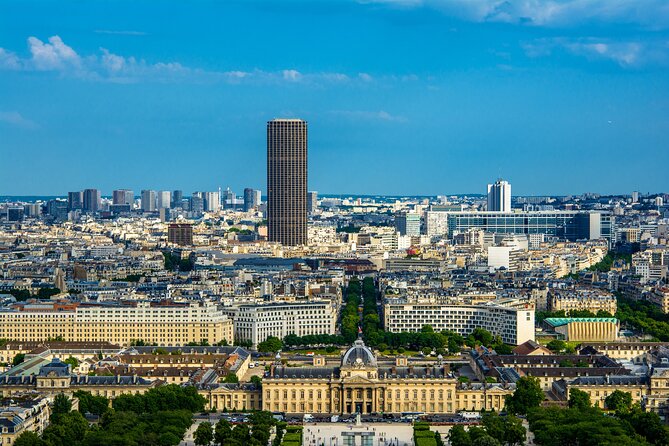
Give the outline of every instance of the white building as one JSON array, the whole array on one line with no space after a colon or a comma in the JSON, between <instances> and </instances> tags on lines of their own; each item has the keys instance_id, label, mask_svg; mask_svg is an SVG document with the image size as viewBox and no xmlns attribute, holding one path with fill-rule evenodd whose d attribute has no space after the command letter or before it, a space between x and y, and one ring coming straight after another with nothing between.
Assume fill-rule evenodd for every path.
<instances>
[{"instance_id":1,"label":"white building","mask_svg":"<svg viewBox=\"0 0 669 446\"><path fill-rule=\"evenodd\" d=\"M444 235L448 234L448 213L443 211L428 211L425 213L426 233L429 236L437 236Z\"/></svg>"},{"instance_id":2,"label":"white building","mask_svg":"<svg viewBox=\"0 0 669 446\"><path fill-rule=\"evenodd\" d=\"M487 209L488 211L511 212L511 185L506 180L499 179L493 184L488 184L488 189Z\"/></svg>"},{"instance_id":3,"label":"white building","mask_svg":"<svg viewBox=\"0 0 669 446\"><path fill-rule=\"evenodd\" d=\"M450 330L465 336L469 335L476 328L482 328L501 337L502 341L509 344L517 345L530 340L534 340L535 332L535 311L533 307L513 304L508 306L494 303L476 304L411 303L405 300L392 300L384 305L384 326L387 331L394 332L418 332L426 325L430 325L436 331Z\"/></svg>"},{"instance_id":4,"label":"white building","mask_svg":"<svg viewBox=\"0 0 669 446\"><path fill-rule=\"evenodd\" d=\"M299 336L321 334L336 334L337 310L336 305L329 301L314 301L302 303L244 304L223 309L227 314L233 318L235 335L235 339L239 341L250 341L254 346L272 336L282 339L291 333Z\"/></svg>"},{"instance_id":5,"label":"white building","mask_svg":"<svg viewBox=\"0 0 669 446\"><path fill-rule=\"evenodd\" d=\"M143 212L156 212L156 192L152 190L141 190L141 208Z\"/></svg>"},{"instance_id":6,"label":"white building","mask_svg":"<svg viewBox=\"0 0 669 446\"><path fill-rule=\"evenodd\" d=\"M217 212L221 209L220 194L217 190L214 192L204 192L204 210L207 212Z\"/></svg>"},{"instance_id":7,"label":"white building","mask_svg":"<svg viewBox=\"0 0 669 446\"><path fill-rule=\"evenodd\" d=\"M170 208L171 206L171 192L169 191L159 191L157 195L157 208L160 209Z\"/></svg>"}]
</instances>

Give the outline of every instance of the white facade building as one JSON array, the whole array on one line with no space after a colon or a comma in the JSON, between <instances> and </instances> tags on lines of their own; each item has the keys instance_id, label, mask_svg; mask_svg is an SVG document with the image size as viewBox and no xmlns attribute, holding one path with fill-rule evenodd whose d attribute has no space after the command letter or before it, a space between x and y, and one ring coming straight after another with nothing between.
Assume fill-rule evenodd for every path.
<instances>
[{"instance_id":1,"label":"white facade building","mask_svg":"<svg viewBox=\"0 0 669 446\"><path fill-rule=\"evenodd\" d=\"M511 187L510 183L499 178L494 184L488 184L488 189L487 209L488 211L511 212Z\"/></svg>"},{"instance_id":2,"label":"white facade building","mask_svg":"<svg viewBox=\"0 0 669 446\"><path fill-rule=\"evenodd\" d=\"M482 328L501 337L502 341L509 344L517 345L530 340L534 340L535 332L535 311L533 307L523 305L506 306L491 304L451 304L429 303L412 303L405 301L390 301L384 305L384 326L387 331L394 332L418 332L426 325L430 325L436 331L450 330L465 336L469 335L476 328Z\"/></svg>"},{"instance_id":3,"label":"white facade building","mask_svg":"<svg viewBox=\"0 0 669 446\"><path fill-rule=\"evenodd\" d=\"M294 334L298 336L321 334L336 334L337 310L336 305L329 301L311 301L313 302L296 303L244 304L223 309L227 314L233 318L235 335L235 340L250 341L254 346L272 336L282 339L289 334Z\"/></svg>"}]
</instances>

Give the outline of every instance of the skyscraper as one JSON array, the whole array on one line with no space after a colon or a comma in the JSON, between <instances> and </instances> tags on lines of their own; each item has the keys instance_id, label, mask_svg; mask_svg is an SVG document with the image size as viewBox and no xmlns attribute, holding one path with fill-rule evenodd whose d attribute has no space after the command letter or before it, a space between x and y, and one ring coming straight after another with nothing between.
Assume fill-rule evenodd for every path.
<instances>
[{"instance_id":1,"label":"skyscraper","mask_svg":"<svg viewBox=\"0 0 669 446\"><path fill-rule=\"evenodd\" d=\"M156 212L156 192L153 190L141 190L141 207L142 211L147 212Z\"/></svg>"},{"instance_id":2,"label":"skyscraper","mask_svg":"<svg viewBox=\"0 0 669 446\"><path fill-rule=\"evenodd\" d=\"M159 191L157 194L157 208L159 209L166 208L170 208L171 206L171 195L170 191Z\"/></svg>"},{"instance_id":3,"label":"skyscraper","mask_svg":"<svg viewBox=\"0 0 669 446\"><path fill-rule=\"evenodd\" d=\"M132 190L122 189L124 190L113 190L113 205L132 205L134 200L134 194Z\"/></svg>"},{"instance_id":4,"label":"skyscraper","mask_svg":"<svg viewBox=\"0 0 669 446\"><path fill-rule=\"evenodd\" d=\"M416 236L420 236L421 225L421 221L420 214L412 212L404 212L399 214L395 218L395 225L396 229L401 235Z\"/></svg>"},{"instance_id":5,"label":"skyscraper","mask_svg":"<svg viewBox=\"0 0 669 446\"><path fill-rule=\"evenodd\" d=\"M318 207L317 201L318 197L318 193L315 191L310 191L308 192L307 205L307 209L310 214L314 212Z\"/></svg>"},{"instance_id":6,"label":"skyscraper","mask_svg":"<svg viewBox=\"0 0 669 446\"><path fill-rule=\"evenodd\" d=\"M171 204L172 208L182 207L183 194L183 190L174 190L172 194L172 199Z\"/></svg>"},{"instance_id":7,"label":"skyscraper","mask_svg":"<svg viewBox=\"0 0 669 446\"><path fill-rule=\"evenodd\" d=\"M487 209L488 211L511 212L511 187L510 183L500 178L493 184L488 184Z\"/></svg>"},{"instance_id":8,"label":"skyscraper","mask_svg":"<svg viewBox=\"0 0 669 446\"><path fill-rule=\"evenodd\" d=\"M267 167L268 205L268 240L291 246L298 245L303 245L307 243L307 122L299 119L275 119L267 123Z\"/></svg>"},{"instance_id":9,"label":"skyscraper","mask_svg":"<svg viewBox=\"0 0 669 446\"><path fill-rule=\"evenodd\" d=\"M253 209L254 207L254 190L251 188L245 188L244 191L244 211L247 212Z\"/></svg>"},{"instance_id":10,"label":"skyscraper","mask_svg":"<svg viewBox=\"0 0 669 446\"><path fill-rule=\"evenodd\" d=\"M220 211L221 206L220 193L219 191L215 191L211 192L203 192L204 200L204 210L208 212L216 212Z\"/></svg>"},{"instance_id":11,"label":"skyscraper","mask_svg":"<svg viewBox=\"0 0 669 446\"><path fill-rule=\"evenodd\" d=\"M68 192L68 210L82 209L83 201L83 193L80 191L76 191L74 192Z\"/></svg>"},{"instance_id":12,"label":"skyscraper","mask_svg":"<svg viewBox=\"0 0 669 446\"><path fill-rule=\"evenodd\" d=\"M85 189L83 192L83 210L89 212L96 212L99 210L101 202L101 195L99 190L95 189Z\"/></svg>"}]
</instances>

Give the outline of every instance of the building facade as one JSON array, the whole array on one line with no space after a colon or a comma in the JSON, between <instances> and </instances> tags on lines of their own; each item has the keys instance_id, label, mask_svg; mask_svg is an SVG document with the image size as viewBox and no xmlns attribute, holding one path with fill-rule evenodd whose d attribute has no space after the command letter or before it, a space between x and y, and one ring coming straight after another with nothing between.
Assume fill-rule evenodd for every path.
<instances>
[{"instance_id":1,"label":"building facade","mask_svg":"<svg viewBox=\"0 0 669 446\"><path fill-rule=\"evenodd\" d=\"M129 345L134 341L143 340L146 344L163 346L178 345L206 340L211 346L224 339L231 344L234 340L232 320L210 303L182 305L153 304L140 302L135 305L83 305L73 304L65 306L55 303L28 304L18 308L0 310L0 338L22 341L34 341L58 338L71 342L109 342L120 345Z\"/></svg>"},{"instance_id":2,"label":"building facade","mask_svg":"<svg viewBox=\"0 0 669 446\"><path fill-rule=\"evenodd\" d=\"M307 245L307 121L296 119L278 119L267 122L267 143L268 235L269 241L278 242L286 246Z\"/></svg>"},{"instance_id":3,"label":"building facade","mask_svg":"<svg viewBox=\"0 0 669 446\"><path fill-rule=\"evenodd\" d=\"M182 246L191 246L193 243L193 233L192 224L188 223L171 223L168 227L168 242L176 244Z\"/></svg>"},{"instance_id":4,"label":"building facade","mask_svg":"<svg viewBox=\"0 0 669 446\"><path fill-rule=\"evenodd\" d=\"M511 187L510 183L502 179L498 179L494 184L488 184L487 193L487 210L493 212L511 212Z\"/></svg>"},{"instance_id":5,"label":"building facade","mask_svg":"<svg viewBox=\"0 0 669 446\"><path fill-rule=\"evenodd\" d=\"M262 392L262 410L292 413L337 414L354 414L418 412L429 413L453 413L464 410L503 410L505 396L513 393L513 386L504 386L497 384L473 385L459 384L446 365L438 361L434 364L417 366L409 365L406 357L397 357L395 363L379 364L373 352L359 339L344 353L339 366L328 366L323 357L315 357L313 367L292 367L281 365L280 360L271 367L269 374L263 379Z\"/></svg>"},{"instance_id":6,"label":"building facade","mask_svg":"<svg viewBox=\"0 0 669 446\"><path fill-rule=\"evenodd\" d=\"M535 329L535 311L533 307L519 306L506 306L486 304L447 304L410 302L399 299L393 299L384 304L384 326L387 331L394 332L420 332L423 326L430 325L436 331L450 330L467 337L476 328L483 328L489 331L494 335L499 335L505 343L516 345L521 344L529 340L534 340Z\"/></svg>"},{"instance_id":7,"label":"building facade","mask_svg":"<svg viewBox=\"0 0 669 446\"><path fill-rule=\"evenodd\" d=\"M313 334L336 334L337 306L330 301L314 301L302 303L274 303L262 305L251 304L234 306L223 310L234 320L235 340L240 341L250 341L254 346L272 336L282 339L289 334L301 336Z\"/></svg>"}]
</instances>

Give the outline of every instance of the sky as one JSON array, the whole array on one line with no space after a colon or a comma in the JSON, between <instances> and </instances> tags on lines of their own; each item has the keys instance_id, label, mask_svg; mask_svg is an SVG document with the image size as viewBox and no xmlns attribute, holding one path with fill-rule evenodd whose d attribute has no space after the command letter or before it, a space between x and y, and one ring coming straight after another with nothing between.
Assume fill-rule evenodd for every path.
<instances>
[{"instance_id":1,"label":"sky","mask_svg":"<svg viewBox=\"0 0 669 446\"><path fill-rule=\"evenodd\" d=\"M229 187L240 195L244 186L266 190L266 121L275 118L303 118L309 124L309 189L328 194L434 195L485 192L486 185L501 176L512 184L514 195L655 192L669 192L669 3L665 0L565 0L191 1L60 1L4 0L0 3L0 195L60 195L72 190L99 188L105 196L117 188L196 191Z\"/></svg>"}]
</instances>

